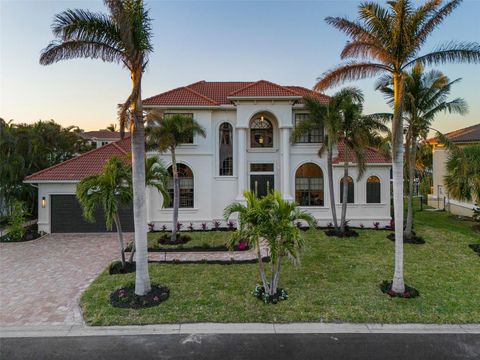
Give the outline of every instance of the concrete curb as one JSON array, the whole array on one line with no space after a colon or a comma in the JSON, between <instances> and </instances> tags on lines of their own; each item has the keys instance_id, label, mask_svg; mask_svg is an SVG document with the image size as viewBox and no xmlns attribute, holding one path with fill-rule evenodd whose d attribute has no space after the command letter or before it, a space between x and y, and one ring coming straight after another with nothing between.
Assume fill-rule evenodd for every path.
<instances>
[{"instance_id":1,"label":"concrete curb","mask_svg":"<svg viewBox=\"0 0 480 360\"><path fill-rule=\"evenodd\" d=\"M31 337L57 337L80 336L144 335L167 334L277 334L297 334L301 333L308 334L333 333L359 333L422 334L480 334L480 324L445 325L427 324L358 324L342 323L338 324L328 323L300 323L278 324L256 323L193 323L191 324L169 324L134 326L118 326L96 327L81 325L44 326L16 326L0 328L0 338Z\"/></svg>"}]
</instances>

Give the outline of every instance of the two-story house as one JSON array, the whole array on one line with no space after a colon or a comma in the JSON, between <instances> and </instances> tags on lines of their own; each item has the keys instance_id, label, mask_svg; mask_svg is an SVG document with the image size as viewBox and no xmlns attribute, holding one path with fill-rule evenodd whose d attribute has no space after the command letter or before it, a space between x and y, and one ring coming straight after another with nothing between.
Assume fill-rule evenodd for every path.
<instances>
[{"instance_id":1,"label":"two-story house","mask_svg":"<svg viewBox=\"0 0 480 360\"><path fill-rule=\"evenodd\" d=\"M326 156L318 157L318 151L324 139L324 129L316 128L293 144L291 140L292 129L307 116L303 101L303 96L314 96L326 103L329 97L298 86L283 86L262 80L255 82L210 82L202 81L162 93L144 100L145 110L161 109L167 117L173 113L190 114L206 131L206 137L194 137L190 143L180 145L176 151L180 174L180 200L179 221L186 225L191 222L195 227L223 218L223 209L234 201L242 201L244 191L249 189L261 196L274 189L280 191L284 198L296 202L314 215L320 225L325 226L332 221L328 188ZM69 232L96 231L104 229L99 211L97 224L87 224L81 218L81 213L74 197L76 183L83 177L99 171L104 162L111 156L129 153L130 140L126 138L30 176L25 180L39 185L39 227L46 232ZM390 220L390 162L373 149L365 148L367 167L364 177L358 179L355 164L351 163L348 191L348 210L347 215L351 225L371 227L375 221L386 226ZM148 221L158 228L164 225L170 228L172 221L172 204L164 204L161 196L154 188L147 191ZM337 152L344 148L341 142L334 155L333 178L336 206L340 209L341 183L343 176L343 163ZM169 153L148 152L148 156L159 156L170 170L171 158ZM132 229L131 208L123 213L127 229ZM350 153L350 161L355 162L354 156Z\"/></svg>"}]
</instances>

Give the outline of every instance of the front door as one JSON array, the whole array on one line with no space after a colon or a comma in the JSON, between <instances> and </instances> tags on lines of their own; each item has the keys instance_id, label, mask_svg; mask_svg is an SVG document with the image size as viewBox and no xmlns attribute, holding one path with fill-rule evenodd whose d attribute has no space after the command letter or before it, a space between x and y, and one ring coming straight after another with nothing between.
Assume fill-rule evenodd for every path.
<instances>
[{"instance_id":1,"label":"front door","mask_svg":"<svg viewBox=\"0 0 480 360\"><path fill-rule=\"evenodd\" d=\"M250 189L257 197L261 198L265 196L270 192L274 190L274 175L250 175Z\"/></svg>"}]
</instances>

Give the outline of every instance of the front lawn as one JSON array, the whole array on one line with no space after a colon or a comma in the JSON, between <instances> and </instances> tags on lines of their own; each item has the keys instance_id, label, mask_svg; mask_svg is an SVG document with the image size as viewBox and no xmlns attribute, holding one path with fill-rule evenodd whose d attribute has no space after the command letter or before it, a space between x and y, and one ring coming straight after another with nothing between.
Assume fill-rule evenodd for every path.
<instances>
[{"instance_id":1,"label":"front lawn","mask_svg":"<svg viewBox=\"0 0 480 360\"><path fill-rule=\"evenodd\" d=\"M198 264L181 265L177 264L150 264L150 275L153 282L167 285L171 290L170 298L159 306L146 309L136 310L113 308L109 303L109 295L116 288L134 282L134 274L110 276L105 270L82 295L81 304L86 322L93 325L113 325L200 322L290 322L313 321L339 322L420 323L480 323L480 257L467 246L472 243L479 243L479 236L471 230L472 222L454 220L445 213L415 212L416 232L427 241L424 245L405 244L405 270L406 282L420 290L420 297L415 299L392 299L380 292L379 285L382 280L391 279L393 272L394 243L386 238L387 231L361 230L358 238L338 239L324 236L323 231L313 230L306 232L306 247L300 268L294 269L290 263L285 263L279 285L288 290L290 298L276 305L265 305L250 294L259 280L257 264L216 265ZM230 236L227 232L207 232L208 236Z\"/></svg>"}]
</instances>

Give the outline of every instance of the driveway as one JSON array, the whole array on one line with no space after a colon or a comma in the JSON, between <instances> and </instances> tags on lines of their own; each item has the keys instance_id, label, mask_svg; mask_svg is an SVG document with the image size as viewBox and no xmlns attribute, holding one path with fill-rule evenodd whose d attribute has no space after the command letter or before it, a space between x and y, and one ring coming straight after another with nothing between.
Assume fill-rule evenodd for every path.
<instances>
[{"instance_id":1,"label":"driveway","mask_svg":"<svg viewBox=\"0 0 480 360\"><path fill-rule=\"evenodd\" d=\"M78 306L80 296L83 291L113 259L118 257L118 241L115 233L109 234L52 234L36 240L20 243L0 243L0 326L40 325L62 325L79 324L83 322ZM126 234L126 240L131 240L134 234Z\"/></svg>"}]
</instances>

